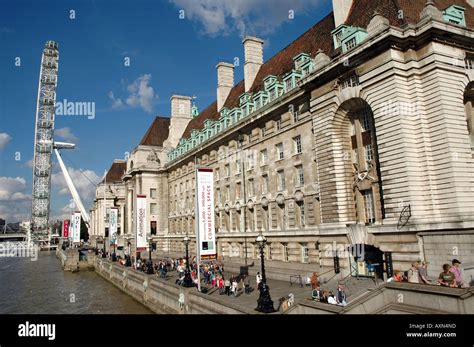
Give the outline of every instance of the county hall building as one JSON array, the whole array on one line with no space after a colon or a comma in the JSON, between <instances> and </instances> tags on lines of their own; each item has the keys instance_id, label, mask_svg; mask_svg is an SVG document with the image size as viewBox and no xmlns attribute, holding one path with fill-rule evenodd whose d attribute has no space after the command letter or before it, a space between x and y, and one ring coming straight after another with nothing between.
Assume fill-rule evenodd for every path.
<instances>
[{"instance_id":1,"label":"county hall building","mask_svg":"<svg viewBox=\"0 0 474 347\"><path fill-rule=\"evenodd\" d=\"M407 270L413 261L428 260L435 271L455 257L465 264L474 263L474 111L474 0L333 0L333 11L274 56L265 61L262 40L256 37L244 37L244 80L234 82L234 65L224 62L217 63L217 100L199 112L190 96L172 95L170 117L157 117L125 161L115 160L102 184L98 185L92 213L90 236L93 244L111 239L104 213L110 206L119 208L118 247L126 253L134 247L136 226L134 219L137 195L147 195L147 235L156 255L184 255L183 236L195 236L195 167L211 167L214 171L215 219L218 256L232 263L259 262L255 238L260 232L268 239L265 254L269 277L279 278L288 274L307 273L317 269L333 269L336 255L343 274L372 275L390 262L392 269Z\"/></svg>"}]
</instances>

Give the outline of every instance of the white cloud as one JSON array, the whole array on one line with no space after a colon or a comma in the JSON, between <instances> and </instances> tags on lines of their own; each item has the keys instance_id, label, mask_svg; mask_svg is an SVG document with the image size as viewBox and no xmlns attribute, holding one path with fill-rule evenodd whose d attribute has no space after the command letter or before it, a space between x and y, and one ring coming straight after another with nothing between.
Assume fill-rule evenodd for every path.
<instances>
[{"instance_id":1,"label":"white cloud","mask_svg":"<svg viewBox=\"0 0 474 347\"><path fill-rule=\"evenodd\" d=\"M25 163L25 166L32 169L34 164L34 162L33 158L29 160Z\"/></svg>"},{"instance_id":2,"label":"white cloud","mask_svg":"<svg viewBox=\"0 0 474 347\"><path fill-rule=\"evenodd\" d=\"M26 181L23 177L0 177L0 217L8 221L13 222L29 219L31 214L31 196L25 192L27 188Z\"/></svg>"},{"instance_id":3,"label":"white cloud","mask_svg":"<svg viewBox=\"0 0 474 347\"><path fill-rule=\"evenodd\" d=\"M127 105L131 107L141 107L145 111L151 113L153 112L153 105L154 99L159 98L150 84L151 82L151 74L145 74L140 76L134 81L126 87L128 94L125 99L125 102L121 97L116 97L112 91L109 91L108 96L112 103L112 108L117 109L122 108Z\"/></svg>"},{"instance_id":4,"label":"white cloud","mask_svg":"<svg viewBox=\"0 0 474 347\"><path fill-rule=\"evenodd\" d=\"M307 13L321 4L330 0L244 0L240 1L232 0L169 0L178 8L184 10L185 18L198 22L203 26L203 33L211 36L226 35L232 32L236 31L242 36L248 35L259 36L264 36L271 33L283 23L293 20L299 15Z\"/></svg>"},{"instance_id":5,"label":"white cloud","mask_svg":"<svg viewBox=\"0 0 474 347\"><path fill-rule=\"evenodd\" d=\"M11 136L9 134L5 133L0 133L0 150L3 150L7 145L10 141L11 140Z\"/></svg>"},{"instance_id":6,"label":"white cloud","mask_svg":"<svg viewBox=\"0 0 474 347\"><path fill-rule=\"evenodd\" d=\"M109 91L108 96L109 98L112 102L112 108L116 109L118 108L122 108L124 105L123 100L122 102L121 98L115 98L114 93L111 91Z\"/></svg>"},{"instance_id":7,"label":"white cloud","mask_svg":"<svg viewBox=\"0 0 474 347\"><path fill-rule=\"evenodd\" d=\"M80 197L81 197L82 202L86 209L90 206L95 196L95 192L96 186L92 183L99 183L101 179L94 171L90 170L75 169L68 166L68 172ZM63 175L62 171L52 173L52 187L58 189L58 194L62 195L66 195L70 196L70 192Z\"/></svg>"},{"instance_id":8,"label":"white cloud","mask_svg":"<svg viewBox=\"0 0 474 347\"><path fill-rule=\"evenodd\" d=\"M54 133L59 137L67 141L73 142L77 141L77 137L72 133L70 128L68 127L63 127L65 128L60 128L55 130Z\"/></svg>"}]
</instances>

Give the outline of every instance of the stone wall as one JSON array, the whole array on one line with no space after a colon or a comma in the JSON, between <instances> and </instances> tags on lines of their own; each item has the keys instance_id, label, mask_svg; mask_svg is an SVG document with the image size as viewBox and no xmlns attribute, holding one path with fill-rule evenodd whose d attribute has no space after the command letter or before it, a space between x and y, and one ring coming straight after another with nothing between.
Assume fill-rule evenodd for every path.
<instances>
[{"instance_id":1,"label":"stone wall","mask_svg":"<svg viewBox=\"0 0 474 347\"><path fill-rule=\"evenodd\" d=\"M226 302L225 303L218 299L209 297L205 294L197 292L195 288L184 288L173 283L169 283L158 280L155 276L150 276L130 268L121 266L114 264L107 260L97 258L95 262L95 271L104 278L135 299L156 313L165 314L249 314L255 312ZM179 301L180 297L182 298L182 306Z\"/></svg>"}]
</instances>

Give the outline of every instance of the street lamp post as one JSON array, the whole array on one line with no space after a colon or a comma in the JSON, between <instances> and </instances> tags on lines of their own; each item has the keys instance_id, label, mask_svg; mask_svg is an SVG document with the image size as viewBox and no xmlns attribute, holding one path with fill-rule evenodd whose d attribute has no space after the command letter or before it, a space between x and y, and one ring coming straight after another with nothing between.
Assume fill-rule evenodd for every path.
<instances>
[{"instance_id":1,"label":"street lamp post","mask_svg":"<svg viewBox=\"0 0 474 347\"><path fill-rule=\"evenodd\" d=\"M269 288L266 283L266 277L264 263L264 250L266 243L266 239L261 233L256 237L256 242L260 250L261 264L262 278L261 287L259 288L260 292L259 297L257 301L257 306L256 310L263 313L270 313L275 312L274 306L270 296Z\"/></svg>"},{"instance_id":2,"label":"street lamp post","mask_svg":"<svg viewBox=\"0 0 474 347\"><path fill-rule=\"evenodd\" d=\"M190 238L186 235L183 240L186 250L186 265L184 279L182 285L185 287L193 287L194 285L191 275L189 264L189 248Z\"/></svg>"},{"instance_id":3,"label":"street lamp post","mask_svg":"<svg viewBox=\"0 0 474 347\"><path fill-rule=\"evenodd\" d=\"M154 272L153 268L152 255L152 237L148 237L149 245L149 258L147 264L147 274L153 274Z\"/></svg>"}]
</instances>

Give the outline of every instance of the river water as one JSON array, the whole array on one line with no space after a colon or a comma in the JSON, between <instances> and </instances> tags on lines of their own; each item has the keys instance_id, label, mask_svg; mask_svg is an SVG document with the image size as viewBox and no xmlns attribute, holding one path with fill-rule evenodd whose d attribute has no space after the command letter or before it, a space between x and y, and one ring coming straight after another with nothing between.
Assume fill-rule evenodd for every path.
<instances>
[{"instance_id":1,"label":"river water","mask_svg":"<svg viewBox=\"0 0 474 347\"><path fill-rule=\"evenodd\" d=\"M101 277L93 271L81 271L76 273L66 272L61 269L61 265L54 252L38 252L37 260L32 262L31 258L22 257L16 258L0 257L0 314L7 313L30 314L151 314L151 311Z\"/></svg>"}]
</instances>

